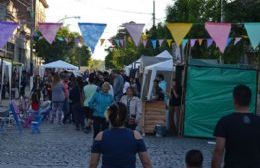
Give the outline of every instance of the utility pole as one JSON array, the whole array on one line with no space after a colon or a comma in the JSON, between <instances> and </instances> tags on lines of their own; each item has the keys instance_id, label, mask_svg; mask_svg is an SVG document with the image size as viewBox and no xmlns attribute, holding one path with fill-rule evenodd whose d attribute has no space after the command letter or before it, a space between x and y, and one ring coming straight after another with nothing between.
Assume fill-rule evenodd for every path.
<instances>
[{"instance_id":1,"label":"utility pole","mask_svg":"<svg viewBox=\"0 0 260 168\"><path fill-rule=\"evenodd\" d=\"M153 17L153 28L156 26L155 23L156 25L155 20L155 0L153 0L153 15L152 13Z\"/></svg>"},{"instance_id":2,"label":"utility pole","mask_svg":"<svg viewBox=\"0 0 260 168\"><path fill-rule=\"evenodd\" d=\"M225 20L224 15L224 0L220 0L221 2L221 22L224 22L224 18Z\"/></svg>"}]
</instances>

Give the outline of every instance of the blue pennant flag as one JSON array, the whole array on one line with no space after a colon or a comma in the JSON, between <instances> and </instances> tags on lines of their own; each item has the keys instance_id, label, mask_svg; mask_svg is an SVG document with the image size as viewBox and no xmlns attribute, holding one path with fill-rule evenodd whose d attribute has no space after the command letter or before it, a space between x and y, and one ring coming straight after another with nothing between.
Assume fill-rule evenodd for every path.
<instances>
[{"instance_id":1,"label":"blue pennant flag","mask_svg":"<svg viewBox=\"0 0 260 168\"><path fill-rule=\"evenodd\" d=\"M154 49L156 49L157 40L153 39L151 40L153 48Z\"/></svg>"},{"instance_id":2,"label":"blue pennant flag","mask_svg":"<svg viewBox=\"0 0 260 168\"><path fill-rule=\"evenodd\" d=\"M260 43L260 23L246 23L244 24L248 35L251 43L254 49L258 48L257 47Z\"/></svg>"},{"instance_id":3,"label":"blue pennant flag","mask_svg":"<svg viewBox=\"0 0 260 168\"><path fill-rule=\"evenodd\" d=\"M228 38L226 45L226 46L230 45L231 41L232 43L232 38Z\"/></svg>"},{"instance_id":4,"label":"blue pennant flag","mask_svg":"<svg viewBox=\"0 0 260 168\"><path fill-rule=\"evenodd\" d=\"M183 39L182 44L182 50L184 50L184 47L185 49L187 42L188 44L188 39Z\"/></svg>"},{"instance_id":5,"label":"blue pennant flag","mask_svg":"<svg viewBox=\"0 0 260 168\"><path fill-rule=\"evenodd\" d=\"M78 23L79 27L83 37L84 41L87 45L91 49L92 53L94 52L96 44L98 43L99 39L103 33L105 28L106 28L106 24L92 23Z\"/></svg>"}]
</instances>

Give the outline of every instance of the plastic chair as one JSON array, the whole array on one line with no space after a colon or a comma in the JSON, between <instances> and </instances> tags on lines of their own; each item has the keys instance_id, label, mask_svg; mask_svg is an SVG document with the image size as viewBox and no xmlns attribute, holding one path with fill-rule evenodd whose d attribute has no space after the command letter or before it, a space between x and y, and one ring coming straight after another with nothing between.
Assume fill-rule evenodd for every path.
<instances>
[{"instance_id":1,"label":"plastic chair","mask_svg":"<svg viewBox=\"0 0 260 168\"><path fill-rule=\"evenodd\" d=\"M5 110L7 111L0 112L0 133L4 133L5 131L6 126L9 121L10 117L9 110Z\"/></svg>"},{"instance_id":2,"label":"plastic chair","mask_svg":"<svg viewBox=\"0 0 260 168\"><path fill-rule=\"evenodd\" d=\"M33 135L35 133L40 133L40 125L42 120L42 116L38 113L40 112L36 112L34 116L34 118L32 122L31 123L31 127Z\"/></svg>"},{"instance_id":3,"label":"plastic chair","mask_svg":"<svg viewBox=\"0 0 260 168\"><path fill-rule=\"evenodd\" d=\"M22 121L19 115L19 112L18 107L13 99L10 103L10 110L14 120L16 124L16 127L20 134L21 132L22 134Z\"/></svg>"}]
</instances>

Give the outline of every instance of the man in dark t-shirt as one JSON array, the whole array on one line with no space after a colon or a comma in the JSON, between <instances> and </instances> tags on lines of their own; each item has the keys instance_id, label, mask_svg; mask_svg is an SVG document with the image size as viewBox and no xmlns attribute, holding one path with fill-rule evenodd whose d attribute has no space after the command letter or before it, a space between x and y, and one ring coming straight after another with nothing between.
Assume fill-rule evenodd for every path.
<instances>
[{"instance_id":1,"label":"man in dark t-shirt","mask_svg":"<svg viewBox=\"0 0 260 168\"><path fill-rule=\"evenodd\" d=\"M212 168L220 168L221 163L223 155L225 150L224 164L224 168L260 168L260 118L249 112L249 107L251 99L251 91L248 86L243 85L239 85L234 88L233 95L234 105L236 112L232 114L226 116L220 119L216 126L214 134L216 138L216 145L212 162Z\"/></svg>"}]
</instances>

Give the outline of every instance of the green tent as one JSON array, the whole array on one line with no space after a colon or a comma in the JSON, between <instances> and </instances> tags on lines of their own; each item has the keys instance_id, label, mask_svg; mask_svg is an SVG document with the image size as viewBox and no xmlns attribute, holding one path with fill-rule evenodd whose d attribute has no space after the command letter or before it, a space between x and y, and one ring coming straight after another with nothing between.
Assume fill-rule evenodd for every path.
<instances>
[{"instance_id":1,"label":"green tent","mask_svg":"<svg viewBox=\"0 0 260 168\"><path fill-rule=\"evenodd\" d=\"M184 135L194 137L213 138L213 132L217 122L220 118L224 116L234 112L232 91L234 87L239 84L244 84L250 87L252 91L252 99L250 109L252 113L256 113L257 85L258 80L257 77L257 70L249 67L236 65L222 65L210 63L209 64L197 60L195 61L190 61L187 70L186 90L185 97L185 106L184 129Z\"/></svg>"}]
</instances>

